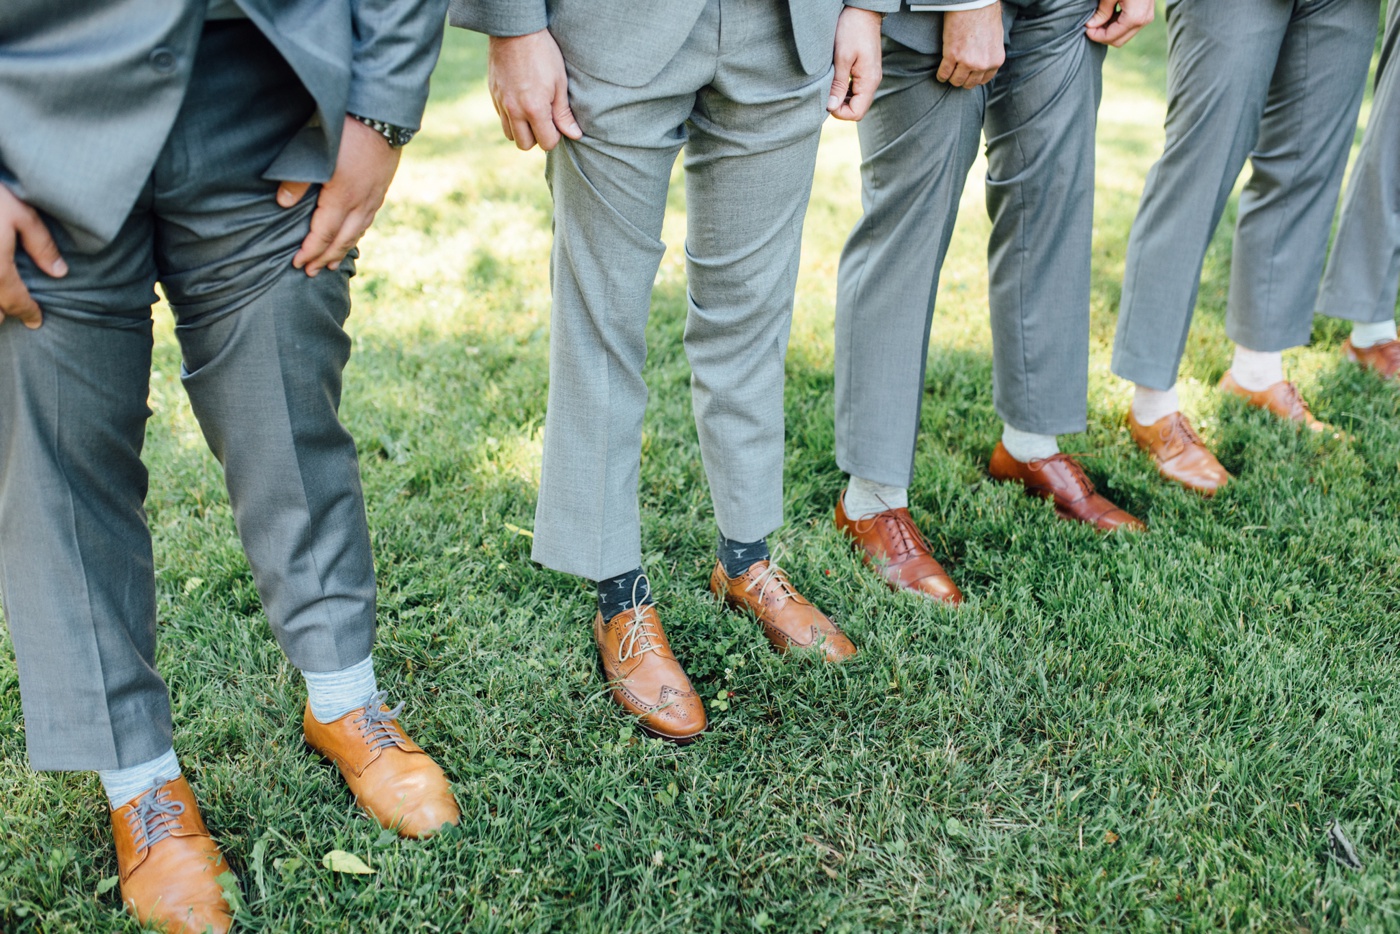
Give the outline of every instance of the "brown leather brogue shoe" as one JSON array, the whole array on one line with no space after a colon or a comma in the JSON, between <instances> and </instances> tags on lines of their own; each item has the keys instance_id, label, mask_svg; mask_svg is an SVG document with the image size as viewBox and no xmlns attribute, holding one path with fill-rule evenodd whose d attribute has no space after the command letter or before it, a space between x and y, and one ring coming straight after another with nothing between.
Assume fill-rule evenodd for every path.
<instances>
[{"instance_id":1,"label":"brown leather brogue shoe","mask_svg":"<svg viewBox=\"0 0 1400 934\"><path fill-rule=\"evenodd\" d=\"M409 838L426 838L460 821L460 813L443 771L423 749L406 737L397 719L404 705L389 709L385 703L387 692L376 691L363 706L325 725L314 718L308 702L302 722L306 744L337 766L360 806L383 826Z\"/></svg>"},{"instance_id":2,"label":"brown leather brogue shoe","mask_svg":"<svg viewBox=\"0 0 1400 934\"><path fill-rule=\"evenodd\" d=\"M761 624L765 635L778 652L785 653L792 649L820 651L826 661L841 662L857 654L857 649L848 637L825 615L797 592L782 569L768 560L756 562L741 576L730 579L721 563L717 562L710 581L710 590L728 605L752 613Z\"/></svg>"},{"instance_id":3,"label":"brown leather brogue shoe","mask_svg":"<svg viewBox=\"0 0 1400 934\"><path fill-rule=\"evenodd\" d=\"M867 564L878 572L892 590L906 591L954 605L961 603L963 596L948 574L932 556L926 542L917 528L907 508L888 509L870 517L857 520L850 519L844 508L844 492L835 507L835 526L852 539Z\"/></svg>"},{"instance_id":4,"label":"brown leather brogue shoe","mask_svg":"<svg viewBox=\"0 0 1400 934\"><path fill-rule=\"evenodd\" d=\"M611 684L613 698L629 713L637 717L639 726L651 735L683 745L693 741L708 725L702 701L672 652L654 604L626 609L605 622L600 611L594 617L594 633L605 676Z\"/></svg>"},{"instance_id":5,"label":"brown leather brogue shoe","mask_svg":"<svg viewBox=\"0 0 1400 934\"><path fill-rule=\"evenodd\" d=\"M1372 370L1385 379L1393 379L1400 371L1400 340L1386 340L1366 348L1356 348L1348 337L1342 345L1342 352L1345 357L1365 369Z\"/></svg>"},{"instance_id":6,"label":"brown leather brogue shoe","mask_svg":"<svg viewBox=\"0 0 1400 934\"><path fill-rule=\"evenodd\" d=\"M1221 391L1240 397L1250 406L1268 411L1282 419L1300 424L1317 433L1331 432L1338 434L1331 426L1315 418L1294 383L1286 380L1280 381L1261 391L1253 391L1246 389L1236 382L1231 371L1226 371L1218 386Z\"/></svg>"},{"instance_id":7,"label":"brown leather brogue shoe","mask_svg":"<svg viewBox=\"0 0 1400 934\"><path fill-rule=\"evenodd\" d=\"M233 921L218 878L231 871L205 825L187 781L181 777L146 791L110 814L118 864L121 895L129 911L145 926L162 929L169 934L199 934L206 931L225 934Z\"/></svg>"},{"instance_id":8,"label":"brown leather brogue shoe","mask_svg":"<svg viewBox=\"0 0 1400 934\"><path fill-rule=\"evenodd\" d=\"M1139 447L1151 455L1161 476L1208 497L1233 478L1206 446L1184 415L1179 412L1172 413L1148 425L1141 424L1129 409L1128 422L1131 435Z\"/></svg>"},{"instance_id":9,"label":"brown leather brogue shoe","mask_svg":"<svg viewBox=\"0 0 1400 934\"><path fill-rule=\"evenodd\" d=\"M1061 518L1084 522L1102 531L1145 529L1145 524L1098 493L1078 462L1067 454L1058 453L1051 457L1023 463L1012 457L999 440L990 461L989 473L994 479L1019 483L1025 486L1027 493L1053 501L1056 512Z\"/></svg>"}]
</instances>

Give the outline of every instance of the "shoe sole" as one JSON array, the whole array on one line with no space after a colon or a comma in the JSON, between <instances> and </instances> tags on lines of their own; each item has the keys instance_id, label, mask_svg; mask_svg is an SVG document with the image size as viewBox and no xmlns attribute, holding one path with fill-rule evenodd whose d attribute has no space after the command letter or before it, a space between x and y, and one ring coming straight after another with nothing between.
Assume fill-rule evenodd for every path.
<instances>
[{"instance_id":1,"label":"shoe sole","mask_svg":"<svg viewBox=\"0 0 1400 934\"><path fill-rule=\"evenodd\" d=\"M652 737L670 742L679 746L689 745L699 738L707 730L702 730L696 733L685 736L675 736L647 726L640 722L640 717L636 726L643 732ZM633 713L632 716L638 717Z\"/></svg>"}]
</instances>

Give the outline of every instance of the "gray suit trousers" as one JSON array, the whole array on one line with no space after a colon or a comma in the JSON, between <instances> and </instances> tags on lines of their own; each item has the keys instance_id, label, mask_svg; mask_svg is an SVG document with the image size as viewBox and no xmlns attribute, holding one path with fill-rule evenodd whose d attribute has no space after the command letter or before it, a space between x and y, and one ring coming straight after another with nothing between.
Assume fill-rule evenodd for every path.
<instances>
[{"instance_id":1,"label":"gray suit trousers","mask_svg":"<svg viewBox=\"0 0 1400 934\"><path fill-rule=\"evenodd\" d=\"M1394 317L1400 284L1400 63L1395 59L1400 41L1400 1L1389 4L1385 34L1370 118L1342 205L1341 216L1321 288L1317 309L1330 316L1372 324Z\"/></svg>"},{"instance_id":2,"label":"gray suit trousers","mask_svg":"<svg viewBox=\"0 0 1400 934\"><path fill-rule=\"evenodd\" d=\"M1168 0L1165 13L1170 37L1165 154L1150 171L1130 237L1112 367L1118 376L1159 390L1174 386L1196 300L1204 255L1247 157L1254 168L1240 200L1234 243L1226 326L1230 340L1255 351L1278 351L1307 343L1331 225L1353 136L1377 26L1378 0Z\"/></svg>"},{"instance_id":3,"label":"gray suit trousers","mask_svg":"<svg viewBox=\"0 0 1400 934\"><path fill-rule=\"evenodd\" d=\"M767 0L710 0L683 47L652 82L637 88L608 83L569 64L571 105L586 136L578 142L565 141L549 155L547 173L555 204L550 381L533 557L547 567L597 580L635 568L641 563L638 478L647 390L642 378L651 290L665 248L660 238L672 165L682 147L686 152L688 311L684 345L692 370L692 403L718 526L728 538L751 542L782 524L784 363L804 219L831 73L807 75L793 50L787 6Z\"/></svg>"},{"instance_id":4,"label":"gray suit trousers","mask_svg":"<svg viewBox=\"0 0 1400 934\"><path fill-rule=\"evenodd\" d=\"M61 227L50 224L72 269L66 279L49 279L21 257L21 274L45 313L44 325L32 332L13 319L0 324L0 553L0 591L16 651L30 760L36 769L117 769L149 760L171 746L169 693L155 668L156 606L153 553L143 507L148 478L142 460L152 346L153 285L160 280L173 307L184 360L181 376L205 437L223 466L234 516L273 630L294 666L311 670L336 670L366 658L373 640L375 584L355 446L337 419L341 380L351 344L341 327L349 311L348 268L310 278L289 265L309 223L314 197L287 211L275 203L276 182L260 178L271 161L310 116L314 105L289 68L250 22L207 27L186 98L154 171L116 239L98 253L81 254Z\"/></svg>"},{"instance_id":5,"label":"gray suit trousers","mask_svg":"<svg viewBox=\"0 0 1400 934\"><path fill-rule=\"evenodd\" d=\"M928 348L939 279L968 170L975 159L980 131L986 131L988 165L985 196L993 227L988 252L996 411L1019 430L1050 434L1082 431L1086 428L1094 144L1104 48L1087 41L1082 28L1096 6L1092 0L1047 0L1036 3L1005 3L1007 61L987 88L959 89L935 80L941 55L920 53L886 37L883 81L869 115L860 123L864 211L841 256L836 313L836 458L843 471L877 482L907 487L912 479Z\"/></svg>"}]
</instances>

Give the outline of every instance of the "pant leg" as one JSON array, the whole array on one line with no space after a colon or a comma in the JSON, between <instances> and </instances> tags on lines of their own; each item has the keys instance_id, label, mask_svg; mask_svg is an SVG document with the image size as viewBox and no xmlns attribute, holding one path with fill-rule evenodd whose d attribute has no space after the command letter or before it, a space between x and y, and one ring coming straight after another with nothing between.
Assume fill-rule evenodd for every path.
<instances>
[{"instance_id":1,"label":"pant leg","mask_svg":"<svg viewBox=\"0 0 1400 934\"><path fill-rule=\"evenodd\" d=\"M17 258L20 274L45 313L44 326L31 332L15 320L0 320L0 590L16 656L29 759L35 770L117 769L148 761L171 747L172 727L168 692L155 667L157 619L152 547L144 510L147 476L141 457L146 422L152 340L150 306L155 299L150 217L140 204L111 245L97 254L80 254L59 226L48 224L71 269L66 279L52 280L40 273L22 252Z\"/></svg>"},{"instance_id":2,"label":"pant leg","mask_svg":"<svg viewBox=\"0 0 1400 934\"><path fill-rule=\"evenodd\" d=\"M1395 59L1400 38L1400 2L1392 2L1388 8L1386 28L1370 118L1342 205L1341 214L1322 284L1317 310L1326 315L1367 323L1391 320L1396 314L1397 293L1400 289L1400 68Z\"/></svg>"},{"instance_id":3,"label":"pant leg","mask_svg":"<svg viewBox=\"0 0 1400 934\"><path fill-rule=\"evenodd\" d=\"M1270 84L1291 18L1294 0L1169 0L1165 8L1169 39L1166 144L1162 158L1150 169L1129 240L1112 366L1118 376L1159 390L1174 386L1196 301L1204 256L1243 164L1256 142Z\"/></svg>"},{"instance_id":4,"label":"pant leg","mask_svg":"<svg viewBox=\"0 0 1400 934\"><path fill-rule=\"evenodd\" d=\"M1279 351L1308 343L1319 280L1323 272L1328 238L1355 129L1375 37L1379 8L1378 0L1313 0L1299 2L1284 40L1272 80L1255 150L1251 153L1252 174L1240 198L1233 253L1226 331L1233 341L1255 351Z\"/></svg>"},{"instance_id":5,"label":"pant leg","mask_svg":"<svg viewBox=\"0 0 1400 934\"><path fill-rule=\"evenodd\" d=\"M565 140L549 154L546 171L554 202L554 243L551 264L553 299L550 346L550 377L532 557L536 561L556 570L598 580L636 568L641 562L638 478L647 390L641 374L646 355L645 331L654 279L665 248L660 238L672 165L685 139L696 92L713 77L718 21L717 0L710 0L689 40L655 80L641 88L621 88L570 67L570 104L585 134L580 141Z\"/></svg>"},{"instance_id":6,"label":"pant leg","mask_svg":"<svg viewBox=\"0 0 1400 934\"><path fill-rule=\"evenodd\" d=\"M994 355L994 401L998 415L1021 431L1055 434L1084 431L1087 423L1089 316L1096 124L1104 47L1087 40L1082 27L1095 10L1094 0L1045 0L1020 6L1007 36L1005 65L990 85L985 124L987 156L986 202L993 223L989 246L989 289Z\"/></svg>"},{"instance_id":7,"label":"pant leg","mask_svg":"<svg viewBox=\"0 0 1400 934\"><path fill-rule=\"evenodd\" d=\"M277 182L263 179L264 171L313 110L312 101L281 57L251 23L233 22L206 29L182 111L155 171L156 261L175 316L184 360L182 379L207 442L223 467L235 521L272 630L294 666L313 671L338 670L369 656L375 630L375 578L355 444L338 419L342 374L351 352L343 326L350 309L348 283L353 263L309 277L289 264L309 226L314 196L288 211L275 203Z\"/></svg>"},{"instance_id":8,"label":"pant leg","mask_svg":"<svg viewBox=\"0 0 1400 934\"><path fill-rule=\"evenodd\" d=\"M911 482L920 422L928 348L941 268L947 253L967 175L977 153L986 99L986 88L960 89L935 80L940 60L886 38L883 58L884 76L872 107L858 127L862 153L862 215L842 251L837 282L835 358L836 460L843 471L875 482L908 487Z\"/></svg>"},{"instance_id":9,"label":"pant leg","mask_svg":"<svg viewBox=\"0 0 1400 934\"><path fill-rule=\"evenodd\" d=\"M759 0L725 0L718 73L699 94L686 147L688 314L684 344L691 367L694 414L719 531L731 540L756 541L782 525L784 444L783 382L803 226L832 73L806 74L793 48L786 5Z\"/></svg>"}]
</instances>

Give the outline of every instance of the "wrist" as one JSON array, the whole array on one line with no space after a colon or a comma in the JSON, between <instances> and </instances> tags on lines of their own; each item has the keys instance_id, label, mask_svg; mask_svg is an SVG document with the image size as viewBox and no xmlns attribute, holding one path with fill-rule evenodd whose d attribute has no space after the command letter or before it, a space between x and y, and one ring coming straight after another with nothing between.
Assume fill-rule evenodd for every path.
<instances>
[{"instance_id":1,"label":"wrist","mask_svg":"<svg viewBox=\"0 0 1400 934\"><path fill-rule=\"evenodd\" d=\"M493 51L497 49L518 45L522 45L537 41L550 32L547 28L533 32L510 36L490 36L488 40L488 50Z\"/></svg>"}]
</instances>

